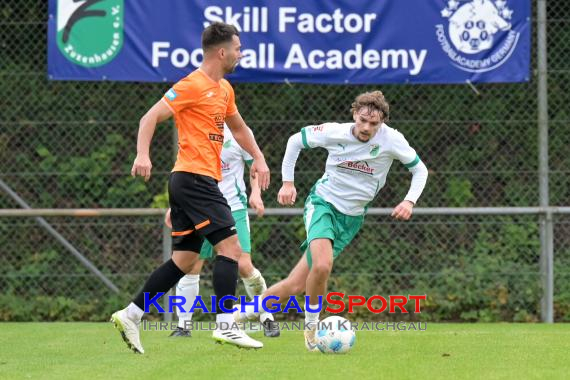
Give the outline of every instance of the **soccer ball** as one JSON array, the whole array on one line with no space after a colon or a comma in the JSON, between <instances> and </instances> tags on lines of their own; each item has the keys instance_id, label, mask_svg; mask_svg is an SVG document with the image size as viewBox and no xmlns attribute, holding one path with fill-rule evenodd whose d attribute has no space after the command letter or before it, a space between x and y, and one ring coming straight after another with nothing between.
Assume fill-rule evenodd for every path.
<instances>
[{"instance_id":1,"label":"soccer ball","mask_svg":"<svg viewBox=\"0 0 570 380\"><path fill-rule=\"evenodd\" d=\"M316 334L317 346L322 353L346 353L354 346L356 337L354 330L351 327L350 321L340 316L331 316L318 323L318 329Z\"/></svg>"}]
</instances>

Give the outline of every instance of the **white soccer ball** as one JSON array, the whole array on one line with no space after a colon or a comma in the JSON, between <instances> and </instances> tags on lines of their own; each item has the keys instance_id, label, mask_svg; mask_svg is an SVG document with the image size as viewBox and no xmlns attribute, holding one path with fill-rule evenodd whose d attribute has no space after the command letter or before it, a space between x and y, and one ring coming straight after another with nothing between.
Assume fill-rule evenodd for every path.
<instances>
[{"instance_id":1,"label":"white soccer ball","mask_svg":"<svg viewBox=\"0 0 570 380\"><path fill-rule=\"evenodd\" d=\"M331 316L318 323L318 328L316 333L317 347L323 353L346 353L354 346L356 338L355 332L351 327L350 321L340 316Z\"/></svg>"}]
</instances>

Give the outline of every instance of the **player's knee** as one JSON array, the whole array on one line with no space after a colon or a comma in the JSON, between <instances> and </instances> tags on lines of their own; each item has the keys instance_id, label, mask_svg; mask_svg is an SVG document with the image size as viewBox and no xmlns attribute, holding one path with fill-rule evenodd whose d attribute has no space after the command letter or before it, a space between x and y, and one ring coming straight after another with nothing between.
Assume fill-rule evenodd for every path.
<instances>
[{"instance_id":1,"label":"player's knee","mask_svg":"<svg viewBox=\"0 0 570 380\"><path fill-rule=\"evenodd\" d=\"M191 273L195 265L198 260L198 254L194 252L182 251L175 251L172 256L172 259L176 266L182 271L187 274L194 274L196 273Z\"/></svg>"},{"instance_id":2,"label":"player's knee","mask_svg":"<svg viewBox=\"0 0 570 380\"><path fill-rule=\"evenodd\" d=\"M305 289L306 279L304 280L292 277L289 277L284 280L285 284L286 294L291 295L296 295L302 293Z\"/></svg>"},{"instance_id":3,"label":"player's knee","mask_svg":"<svg viewBox=\"0 0 570 380\"><path fill-rule=\"evenodd\" d=\"M301 293L305 290L305 283L295 283L291 285L291 287L290 291L292 295L297 295Z\"/></svg>"},{"instance_id":4,"label":"player's knee","mask_svg":"<svg viewBox=\"0 0 570 380\"><path fill-rule=\"evenodd\" d=\"M332 264L333 264L332 260L328 260L324 259L326 260L322 260L313 263L311 271L315 274L320 275L328 276L331 273L332 269Z\"/></svg>"},{"instance_id":5,"label":"player's knee","mask_svg":"<svg viewBox=\"0 0 570 380\"><path fill-rule=\"evenodd\" d=\"M206 237L210 243L214 246L216 253L227 257L237 261L241 258L242 250L237 237L235 228L231 227L225 227L225 228L215 231L207 235Z\"/></svg>"},{"instance_id":6,"label":"player's knee","mask_svg":"<svg viewBox=\"0 0 570 380\"><path fill-rule=\"evenodd\" d=\"M240 277L245 278L247 278L251 276L254 270L254 267L251 261L250 256L250 255L246 253L242 253L238 263L239 265L239 271Z\"/></svg>"}]
</instances>

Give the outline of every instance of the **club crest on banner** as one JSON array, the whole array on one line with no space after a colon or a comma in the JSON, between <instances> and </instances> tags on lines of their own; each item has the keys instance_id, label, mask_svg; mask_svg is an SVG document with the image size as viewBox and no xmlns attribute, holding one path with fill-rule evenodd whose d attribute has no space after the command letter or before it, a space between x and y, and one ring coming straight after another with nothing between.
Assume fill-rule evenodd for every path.
<instances>
[{"instance_id":1,"label":"club crest on banner","mask_svg":"<svg viewBox=\"0 0 570 380\"><path fill-rule=\"evenodd\" d=\"M57 44L60 51L67 59L76 64L85 67L96 67L104 65L115 59L123 46L124 25L123 18L124 7L123 0L57 0Z\"/></svg>"},{"instance_id":2,"label":"club crest on banner","mask_svg":"<svg viewBox=\"0 0 570 380\"><path fill-rule=\"evenodd\" d=\"M506 0L472 0L466 1L448 0L445 8L441 10L441 17L446 19L446 24L436 24L436 36L443 50L452 61L453 65L465 71L478 73L493 70L499 67L507 61L516 47L520 33L514 29L511 22L514 11L509 8Z\"/></svg>"}]
</instances>

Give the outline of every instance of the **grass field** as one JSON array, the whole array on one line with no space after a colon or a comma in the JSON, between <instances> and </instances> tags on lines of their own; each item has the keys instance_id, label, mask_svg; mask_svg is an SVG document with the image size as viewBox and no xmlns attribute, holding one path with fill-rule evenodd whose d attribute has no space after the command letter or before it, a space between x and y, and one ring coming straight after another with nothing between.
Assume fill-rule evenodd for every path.
<instances>
[{"instance_id":1,"label":"grass field","mask_svg":"<svg viewBox=\"0 0 570 380\"><path fill-rule=\"evenodd\" d=\"M359 331L354 349L348 355L327 355L305 352L301 332L284 332L280 338L263 338L259 333L252 335L264 341L266 347L257 351L241 350L231 346L214 344L207 332L196 333L192 338L169 339L166 332L146 331L141 335L146 354L136 355L129 351L110 323L0 323L0 379L26 378L39 379L144 379L148 378L173 379L376 379L570 379L570 325L512 324L427 324L427 331L403 331L397 332Z\"/></svg>"}]
</instances>

